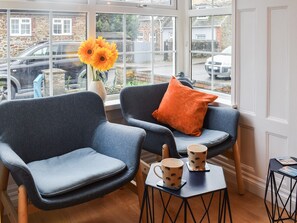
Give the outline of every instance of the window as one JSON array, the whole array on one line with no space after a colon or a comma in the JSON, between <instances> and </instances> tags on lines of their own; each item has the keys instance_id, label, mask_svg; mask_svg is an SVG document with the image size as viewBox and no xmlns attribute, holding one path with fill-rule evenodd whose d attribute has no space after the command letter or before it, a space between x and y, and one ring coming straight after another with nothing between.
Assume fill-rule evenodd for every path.
<instances>
[{"instance_id":1,"label":"window","mask_svg":"<svg viewBox=\"0 0 297 223\"><path fill-rule=\"evenodd\" d=\"M191 27L191 71L192 79L196 81L195 85L200 88L217 92L222 93L227 96L231 94L232 63L231 65L232 57L231 49L232 43L232 17L231 0L224 0L220 1L216 0L192 0L192 17L190 17ZM203 15L199 15L203 9Z\"/></svg>"},{"instance_id":2,"label":"window","mask_svg":"<svg viewBox=\"0 0 297 223\"><path fill-rule=\"evenodd\" d=\"M0 47L0 75L5 78L0 80L0 102L2 93L6 94L9 100L14 99L33 97L34 89L33 83L38 74L46 73L49 81L43 86L44 95L49 96L85 90L87 89L87 66L81 63L77 55L77 50L81 42L90 37L104 36L109 42L116 42L119 53L119 57L113 68L109 71L107 84L105 84L108 95L108 99L117 98L121 89L126 86L157 83L168 81L172 75L176 74L176 18L179 14L175 7L176 0L148 0L106 1L68 0L64 1L48 0L33 1L29 0L18 0L13 2L7 1L5 8L0 10L0 19L4 32L0 32L0 37L3 41ZM31 38L18 38L12 34L21 33L26 33L30 30ZM56 78L56 72L65 72L60 75L60 79ZM109 3L117 7L107 6ZM156 11L154 7L161 8Z\"/></svg>"},{"instance_id":3,"label":"window","mask_svg":"<svg viewBox=\"0 0 297 223\"><path fill-rule=\"evenodd\" d=\"M109 95L114 94L118 94L121 89L126 86L142 85L154 83L159 83L168 81L172 75L174 75L176 70L175 65L176 50L175 49L175 17L134 15L112 14L106 14L98 13L96 23L97 25L96 30L97 36L102 36L110 42L115 42L117 45L119 53L119 57L113 69L110 70L108 74L107 89ZM152 36L154 36L154 41L152 41Z\"/></svg>"},{"instance_id":4,"label":"window","mask_svg":"<svg viewBox=\"0 0 297 223\"><path fill-rule=\"evenodd\" d=\"M31 34L31 18L11 18L10 21L10 35L13 36L30 36Z\"/></svg>"},{"instance_id":5,"label":"window","mask_svg":"<svg viewBox=\"0 0 297 223\"><path fill-rule=\"evenodd\" d=\"M54 19L53 20L53 35L72 35L72 19L66 19L60 18L62 19L56 18Z\"/></svg>"},{"instance_id":6,"label":"window","mask_svg":"<svg viewBox=\"0 0 297 223\"><path fill-rule=\"evenodd\" d=\"M0 45L0 75L1 79L0 84L0 103L4 100L28 98L32 98L36 89L42 89L41 95L48 96L64 94L86 90L86 65L80 62L77 52L81 42L86 39L87 25L87 13L74 12L25 10L3 10L0 14L0 21L7 25L7 18L11 23L11 32L0 32L0 39L2 39L2 45ZM35 88L34 81L40 73L44 75L44 83L41 87ZM19 38L11 33L15 34L18 32L26 33L30 29L31 38ZM62 35L66 33L73 33L73 35ZM54 32L60 35L53 35ZM76 18L73 23L72 18Z\"/></svg>"}]
</instances>

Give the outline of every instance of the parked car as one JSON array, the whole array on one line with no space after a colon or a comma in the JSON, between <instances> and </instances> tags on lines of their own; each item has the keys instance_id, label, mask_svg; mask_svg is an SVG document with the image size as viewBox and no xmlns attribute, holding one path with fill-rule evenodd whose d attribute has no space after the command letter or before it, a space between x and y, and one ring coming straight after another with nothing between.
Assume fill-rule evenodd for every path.
<instances>
[{"instance_id":1,"label":"parked car","mask_svg":"<svg viewBox=\"0 0 297 223\"><path fill-rule=\"evenodd\" d=\"M217 55L213 56L213 60L212 57L210 57L206 60L205 65L205 69L210 76L212 75L212 71L215 78L218 76L223 77L231 77L231 46L230 46L226 48L221 52L222 54Z\"/></svg>"},{"instance_id":2,"label":"parked car","mask_svg":"<svg viewBox=\"0 0 297 223\"><path fill-rule=\"evenodd\" d=\"M49 57L41 58L31 58L29 59L25 57L44 56L49 56L49 42L40 42L33 45L22 52L17 56L19 58L16 60L11 62L10 66L11 72L11 93L13 99L16 93L22 93L33 89L33 82L36 77L41 74L43 69L49 69ZM80 42L64 41L59 42L52 42L53 62L53 68L57 68L65 70L65 82L68 86L78 84L79 75L85 71L86 66L80 61L78 57L74 56L77 52L80 44ZM0 66L0 101L3 94L7 94L7 63L2 63Z\"/></svg>"}]
</instances>

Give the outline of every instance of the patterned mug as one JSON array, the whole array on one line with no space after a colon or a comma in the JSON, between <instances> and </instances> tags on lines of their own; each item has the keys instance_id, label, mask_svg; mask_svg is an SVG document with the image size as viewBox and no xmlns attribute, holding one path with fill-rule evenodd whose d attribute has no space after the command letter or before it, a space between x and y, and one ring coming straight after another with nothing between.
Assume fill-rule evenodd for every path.
<instances>
[{"instance_id":1,"label":"patterned mug","mask_svg":"<svg viewBox=\"0 0 297 223\"><path fill-rule=\"evenodd\" d=\"M181 181L183 172L183 168L184 164L182 160L174 158L166 158L161 161L160 165L156 165L154 168L154 172L156 175L158 177L163 180L163 185L170 188L179 188L181 185ZM157 167L161 169L162 173L162 176L159 175L156 170Z\"/></svg>"},{"instance_id":2,"label":"patterned mug","mask_svg":"<svg viewBox=\"0 0 297 223\"><path fill-rule=\"evenodd\" d=\"M209 149L205 146L200 144L192 144L194 145L189 145L187 148L188 157L189 165L192 169L193 170L205 170L206 159L207 155L207 149Z\"/></svg>"}]
</instances>

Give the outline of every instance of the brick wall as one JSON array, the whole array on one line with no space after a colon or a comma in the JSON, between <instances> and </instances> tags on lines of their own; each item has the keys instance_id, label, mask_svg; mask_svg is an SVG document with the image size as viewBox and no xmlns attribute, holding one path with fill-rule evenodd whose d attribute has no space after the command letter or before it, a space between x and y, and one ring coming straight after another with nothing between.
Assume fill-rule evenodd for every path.
<instances>
[{"instance_id":1,"label":"brick wall","mask_svg":"<svg viewBox=\"0 0 297 223\"><path fill-rule=\"evenodd\" d=\"M31 30L32 36L14 36L10 37L11 56L17 56L19 53L32 45L41 41L47 41L49 38L49 14L33 14L27 13L29 14L22 14L18 15L14 14L11 16L14 18L20 18L18 17L27 18L31 18ZM86 34L86 19L85 15L81 14L73 14L69 15L57 15L57 18L72 18L72 35L67 35L53 36L53 41L60 41L64 40L73 41L81 41L85 40ZM7 18L5 14L0 14L0 58L6 57L7 43Z\"/></svg>"}]
</instances>

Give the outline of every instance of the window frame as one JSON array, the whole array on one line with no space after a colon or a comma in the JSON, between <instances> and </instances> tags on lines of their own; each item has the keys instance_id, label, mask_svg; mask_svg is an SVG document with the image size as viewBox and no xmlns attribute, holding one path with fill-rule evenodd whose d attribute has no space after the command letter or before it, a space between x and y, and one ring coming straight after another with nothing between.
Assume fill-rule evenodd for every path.
<instances>
[{"instance_id":1,"label":"window frame","mask_svg":"<svg viewBox=\"0 0 297 223\"><path fill-rule=\"evenodd\" d=\"M170 5L166 5L150 3L145 3L129 2L115 1L117 0L112 1L108 0L96 0L96 4L101 5L121 6L133 7L142 8L155 8L172 9L177 9L177 1L179 0L170 0L171 4Z\"/></svg>"},{"instance_id":2,"label":"window frame","mask_svg":"<svg viewBox=\"0 0 297 223\"><path fill-rule=\"evenodd\" d=\"M10 18L10 36L16 37L17 36L31 36L32 34L32 22L31 18L25 17L14 17ZM16 20L18 21L18 33L12 33L13 27L12 29L13 22L11 21ZM25 25L23 24L28 25L29 25L29 33L22 34L22 25ZM21 20L28 20L28 23L25 23Z\"/></svg>"},{"instance_id":3,"label":"window frame","mask_svg":"<svg viewBox=\"0 0 297 223\"><path fill-rule=\"evenodd\" d=\"M232 38L231 42L232 50L231 57L232 55L232 62L231 60L232 65L231 70L232 74L231 83L231 90L230 94L223 93L217 91L199 88L199 90L218 95L221 100L228 104L232 104L233 101L235 101L235 85L236 81L235 68L235 40L235 0L232 0L232 6L228 7L212 8L192 9L192 1L189 1L189 5L188 16L187 15L189 34L188 38L189 44L189 53L187 57L188 63L187 61L188 71L192 76L192 54L199 53L206 53L204 52L192 50L191 46L192 44L192 23L191 21L193 17L219 16L227 15L231 15L232 27ZM211 55L213 56L221 53L212 50ZM213 86L213 76L211 82Z\"/></svg>"},{"instance_id":4,"label":"window frame","mask_svg":"<svg viewBox=\"0 0 297 223\"><path fill-rule=\"evenodd\" d=\"M68 36L72 35L72 19L70 18L53 18L52 23L52 35L55 36ZM65 22L68 21L70 22L70 27L69 32L65 32ZM61 25L61 33L55 33L55 25ZM55 20L61 20L61 23L55 23Z\"/></svg>"}]
</instances>

